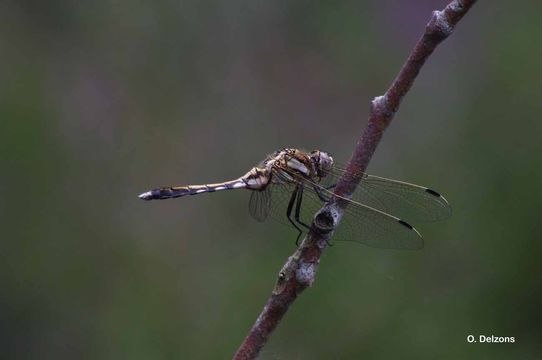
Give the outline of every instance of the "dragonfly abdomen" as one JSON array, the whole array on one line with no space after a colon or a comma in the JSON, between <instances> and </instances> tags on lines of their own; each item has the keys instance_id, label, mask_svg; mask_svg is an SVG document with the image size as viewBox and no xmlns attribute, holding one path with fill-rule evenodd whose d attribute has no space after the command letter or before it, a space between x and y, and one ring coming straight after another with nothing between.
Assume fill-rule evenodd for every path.
<instances>
[{"instance_id":1,"label":"dragonfly abdomen","mask_svg":"<svg viewBox=\"0 0 542 360\"><path fill-rule=\"evenodd\" d=\"M139 195L139 198L145 200L158 200L182 197L188 195L192 195L223 190L227 190L245 188L253 190L259 190L265 187L269 181L270 176L268 171L263 168L259 168L255 167L248 172L243 176L237 179L220 183L199 185L177 186L157 188L146 192Z\"/></svg>"},{"instance_id":2,"label":"dragonfly abdomen","mask_svg":"<svg viewBox=\"0 0 542 360\"><path fill-rule=\"evenodd\" d=\"M194 195L203 193L242 188L246 188L247 184L240 178L238 179L222 183L198 185L180 186L165 187L154 189L139 195L139 198L145 200L159 200L182 197L188 195Z\"/></svg>"}]
</instances>

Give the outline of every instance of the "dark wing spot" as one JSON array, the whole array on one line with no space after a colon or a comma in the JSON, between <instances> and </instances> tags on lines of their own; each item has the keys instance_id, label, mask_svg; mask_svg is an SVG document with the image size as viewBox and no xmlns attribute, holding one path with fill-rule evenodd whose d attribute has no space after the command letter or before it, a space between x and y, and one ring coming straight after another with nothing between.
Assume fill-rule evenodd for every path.
<instances>
[{"instance_id":1,"label":"dark wing spot","mask_svg":"<svg viewBox=\"0 0 542 360\"><path fill-rule=\"evenodd\" d=\"M414 228L411 225L404 221L400 219L397 221L404 226L412 230Z\"/></svg>"},{"instance_id":2,"label":"dark wing spot","mask_svg":"<svg viewBox=\"0 0 542 360\"><path fill-rule=\"evenodd\" d=\"M426 190L425 188L425 191L432 195L437 197L441 197L441 195L437 192L431 189L427 188Z\"/></svg>"}]
</instances>

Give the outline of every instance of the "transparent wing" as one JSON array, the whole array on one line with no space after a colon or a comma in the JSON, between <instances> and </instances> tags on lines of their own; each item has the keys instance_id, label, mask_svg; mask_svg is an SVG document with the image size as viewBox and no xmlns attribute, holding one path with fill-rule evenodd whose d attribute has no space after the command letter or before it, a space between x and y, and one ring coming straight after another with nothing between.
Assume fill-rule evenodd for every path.
<instances>
[{"instance_id":1,"label":"transparent wing","mask_svg":"<svg viewBox=\"0 0 542 360\"><path fill-rule=\"evenodd\" d=\"M373 207L380 208L384 211L411 221L437 221L445 219L451 216L451 207L445 198L437 192L431 189L417 185L370 175L366 175L354 194L353 199L358 202L366 204Z\"/></svg>"},{"instance_id":2,"label":"transparent wing","mask_svg":"<svg viewBox=\"0 0 542 360\"><path fill-rule=\"evenodd\" d=\"M451 216L452 211L450 205L444 197L434 190L421 186L395 180L364 174L360 183L352 197L353 201L369 206L409 221L436 221L445 219ZM326 181L330 183L335 183L344 171L335 168L333 172Z\"/></svg>"},{"instance_id":3,"label":"transparent wing","mask_svg":"<svg viewBox=\"0 0 542 360\"><path fill-rule=\"evenodd\" d=\"M376 209L354 201L349 201L341 222L337 228L332 240L357 242L369 246L377 248L394 249L402 249L415 250L423 248L423 240L419 232L406 222L398 218ZM314 207L307 204L319 204L318 208L312 213L312 217L323 204L312 186L304 191L303 206Z\"/></svg>"},{"instance_id":4,"label":"transparent wing","mask_svg":"<svg viewBox=\"0 0 542 360\"><path fill-rule=\"evenodd\" d=\"M292 223L288 220L287 211L289 205L292 200L292 196L297 186L296 183L288 182L275 182L270 184L262 191L253 191L249 201L249 212L252 217L258 221L262 222L270 218L282 224L293 227ZM306 194L306 200L303 194L299 216L299 220L305 224L310 225L314 216L319 209L323 206L324 202L315 195ZM294 201L291 216L294 221L296 214L296 205ZM302 230L306 230L302 226Z\"/></svg>"},{"instance_id":5,"label":"transparent wing","mask_svg":"<svg viewBox=\"0 0 542 360\"><path fill-rule=\"evenodd\" d=\"M355 199L349 201L341 222L335 232L333 240L357 242L372 247L390 249L407 249L414 250L423 248L423 240L417 230L401 219L388 213L394 210L402 214L419 215L426 220L433 211L431 206L435 207L433 198L441 197L428 192L422 187L366 175L361 186L367 186L367 190L362 192L356 191ZM296 179L294 183L272 183L263 191L254 191L251 196L249 207L251 215L258 221L262 221L270 217L288 226L292 226L287 217L287 209L297 184L303 187L301 205L299 212L299 221L310 225L315 214L333 194L330 190L305 178L300 178L294 174L289 174ZM445 209L449 209L447 202L435 201ZM295 219L296 208L295 202L290 218ZM405 205L397 206L396 201L405 201ZM424 203L434 204L428 207ZM356 200L364 200L364 204Z\"/></svg>"},{"instance_id":6,"label":"transparent wing","mask_svg":"<svg viewBox=\"0 0 542 360\"><path fill-rule=\"evenodd\" d=\"M249 201L249 212L252 217L258 221L262 222L270 218L282 224L292 227L292 224L288 221L287 214L287 209L293 193L295 189L295 184L285 183L274 183L269 185L262 191L253 191ZM310 210L306 210L307 214Z\"/></svg>"},{"instance_id":7,"label":"transparent wing","mask_svg":"<svg viewBox=\"0 0 542 360\"><path fill-rule=\"evenodd\" d=\"M358 242L373 247L391 249L421 249L423 245L423 240L418 232L406 222L384 212L366 205L353 201L348 200L349 202L342 219L334 235L333 240ZM291 173L290 174L303 188L299 220L307 224L311 223L315 214L333 194L321 185ZM282 221L288 223L286 211L296 184L278 184L269 186L274 188L272 197L270 214ZM295 208L292 212L292 217L295 217Z\"/></svg>"},{"instance_id":8,"label":"transparent wing","mask_svg":"<svg viewBox=\"0 0 542 360\"><path fill-rule=\"evenodd\" d=\"M252 217L259 222L262 222L266 220L268 216L271 209L271 198L272 194L268 187L261 191L252 191L249 201L249 212Z\"/></svg>"}]
</instances>

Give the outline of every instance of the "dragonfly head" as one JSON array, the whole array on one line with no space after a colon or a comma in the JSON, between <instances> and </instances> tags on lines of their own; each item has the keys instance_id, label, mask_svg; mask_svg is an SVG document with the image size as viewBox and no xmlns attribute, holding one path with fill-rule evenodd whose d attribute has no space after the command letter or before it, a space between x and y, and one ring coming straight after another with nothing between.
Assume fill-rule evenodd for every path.
<instances>
[{"instance_id":1,"label":"dragonfly head","mask_svg":"<svg viewBox=\"0 0 542 360\"><path fill-rule=\"evenodd\" d=\"M332 156L328 153L323 151L315 150L310 153L310 157L315 167L318 176L322 178L329 174L333 167L333 160Z\"/></svg>"}]
</instances>

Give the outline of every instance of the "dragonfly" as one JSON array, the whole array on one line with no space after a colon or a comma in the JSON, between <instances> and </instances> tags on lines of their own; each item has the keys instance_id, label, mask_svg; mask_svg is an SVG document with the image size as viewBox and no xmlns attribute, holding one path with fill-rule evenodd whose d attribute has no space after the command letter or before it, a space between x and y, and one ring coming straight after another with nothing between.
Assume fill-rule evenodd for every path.
<instances>
[{"instance_id":1,"label":"dragonfly","mask_svg":"<svg viewBox=\"0 0 542 360\"><path fill-rule=\"evenodd\" d=\"M249 212L254 219L261 222L271 217L298 230L297 244L302 234L309 231L313 216L323 205L337 196L332 191L337 181L345 172L345 168L335 161L328 152L317 150L309 152L294 148L283 148L267 156L265 160L251 169L244 175L234 180L211 184L170 186L152 189L139 195L141 200L160 200L233 189L247 189L252 191L249 202ZM436 191L429 188L400 181L359 173L361 181L351 198L340 198L347 202L342 220L334 234L334 240L351 241L378 248L414 250L421 249L424 245L424 241L419 232L408 221L437 221L447 219L451 214L451 207L445 198Z\"/></svg>"}]
</instances>

